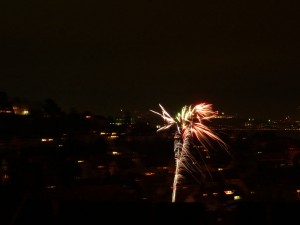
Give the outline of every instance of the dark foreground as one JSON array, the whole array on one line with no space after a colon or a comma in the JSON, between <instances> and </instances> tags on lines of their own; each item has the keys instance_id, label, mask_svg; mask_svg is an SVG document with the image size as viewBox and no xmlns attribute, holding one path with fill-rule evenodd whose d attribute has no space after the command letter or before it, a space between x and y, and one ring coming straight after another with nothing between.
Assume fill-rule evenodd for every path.
<instances>
[{"instance_id":1,"label":"dark foreground","mask_svg":"<svg viewBox=\"0 0 300 225\"><path fill-rule=\"evenodd\" d=\"M1 220L0 224L11 225L22 225L26 224L35 225L81 224L86 225L95 224L127 224L131 225L138 224L195 224L208 225L217 224L228 225L263 224L267 225L274 224L297 224L299 220L300 202L261 202L241 201L234 206L231 210L210 210L202 203L174 203L162 202L158 203L148 202L104 201L80 199L66 199L62 200L54 199L43 199L28 195L21 196L2 196L1 201Z\"/></svg>"}]
</instances>

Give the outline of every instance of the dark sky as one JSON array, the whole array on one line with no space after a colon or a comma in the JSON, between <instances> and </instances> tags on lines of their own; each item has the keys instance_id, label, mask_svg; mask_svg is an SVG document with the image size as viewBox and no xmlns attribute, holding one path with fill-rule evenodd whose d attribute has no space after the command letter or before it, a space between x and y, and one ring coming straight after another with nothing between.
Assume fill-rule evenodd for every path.
<instances>
[{"instance_id":1,"label":"dark sky","mask_svg":"<svg viewBox=\"0 0 300 225\"><path fill-rule=\"evenodd\" d=\"M74 0L70 1L54 0L49 1L35 0L31 1L11 0L0 4L0 18L1 77L0 90L6 92L10 97L19 96L34 101L40 101L49 97L55 100L59 106L67 112L72 108L82 111L86 110L103 115L112 115L120 109L148 111L150 109L159 110L159 103L172 112L178 112L182 106L202 102L212 103L215 109L222 110L226 113L246 116L276 118L290 114L295 115L300 104L300 52L299 1L243 1L239 0L229 1L203 0L193 1L159 0L106 0Z\"/></svg>"}]
</instances>

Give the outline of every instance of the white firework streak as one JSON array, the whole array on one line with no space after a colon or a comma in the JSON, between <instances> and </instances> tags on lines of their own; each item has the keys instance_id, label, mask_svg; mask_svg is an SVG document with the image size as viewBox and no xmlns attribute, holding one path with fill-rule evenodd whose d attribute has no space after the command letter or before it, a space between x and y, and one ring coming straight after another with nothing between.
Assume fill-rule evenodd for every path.
<instances>
[{"instance_id":1,"label":"white firework streak","mask_svg":"<svg viewBox=\"0 0 300 225\"><path fill-rule=\"evenodd\" d=\"M174 142L174 148L176 163L173 185L172 202L176 202L176 196L177 188L178 184L183 177L182 172L186 171L192 175L198 182L200 180L194 175L193 171L199 171L205 178L205 174L195 158L190 152L194 137L205 149L212 148L211 140L216 141L219 145L220 148L227 150L227 146L225 142L218 137L212 130L202 123L205 120L209 120L215 117L216 113L212 109L212 104L201 103L194 106L184 106L181 111L176 117L175 119L169 115L169 114L159 103L162 113L151 110L150 111L161 116L166 123L167 124L156 131L159 131L168 129L174 125L178 126L177 127L177 137ZM202 159L203 163L204 161L203 157Z\"/></svg>"}]
</instances>

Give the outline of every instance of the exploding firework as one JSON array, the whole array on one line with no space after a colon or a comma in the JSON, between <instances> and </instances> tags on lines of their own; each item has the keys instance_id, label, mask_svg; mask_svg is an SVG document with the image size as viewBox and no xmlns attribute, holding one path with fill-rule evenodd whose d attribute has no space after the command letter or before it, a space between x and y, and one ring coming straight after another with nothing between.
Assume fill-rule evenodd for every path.
<instances>
[{"instance_id":1,"label":"exploding firework","mask_svg":"<svg viewBox=\"0 0 300 225\"><path fill-rule=\"evenodd\" d=\"M191 152L192 146L197 146L197 142L205 149L210 149L213 147L212 142L218 143L219 147L227 151L227 147L226 143L222 140L208 127L202 123L203 121L208 120L216 116L216 112L212 110L212 104L203 103L193 106L184 106L174 119L159 103L162 113L151 110L150 111L162 117L166 124L162 127L157 130L158 131L166 130L173 126L176 126L176 131L174 137L175 170L173 185L172 202L175 202L176 198L177 187L183 177L183 172L185 171L191 174L195 179L199 181L199 179L194 175L193 171L198 171L201 175L205 177L202 167L196 162L198 161ZM203 157L201 160L204 161Z\"/></svg>"}]
</instances>

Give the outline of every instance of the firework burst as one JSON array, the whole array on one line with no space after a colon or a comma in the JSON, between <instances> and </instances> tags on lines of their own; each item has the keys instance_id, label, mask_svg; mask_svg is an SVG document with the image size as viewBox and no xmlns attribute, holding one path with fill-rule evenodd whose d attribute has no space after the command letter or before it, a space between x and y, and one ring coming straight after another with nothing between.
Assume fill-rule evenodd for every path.
<instances>
[{"instance_id":1,"label":"firework burst","mask_svg":"<svg viewBox=\"0 0 300 225\"><path fill-rule=\"evenodd\" d=\"M183 171L189 172L198 182L200 180L194 175L193 171L197 171L201 173L201 175L205 177L202 167L196 162L198 161L191 152L192 146L196 146L197 141L204 149L210 149L213 147L212 142L218 143L219 147L227 151L227 146L225 142L218 137L210 128L203 124L205 120L207 121L216 116L216 112L212 110L212 104L202 103L196 105L184 106L174 119L166 110L165 110L163 106L159 104L162 111L161 113L151 110L150 111L162 117L166 124L162 127L157 130L158 131L166 130L175 125L177 130L175 133L174 140L174 151L176 163L175 168L175 172L173 185L172 202L175 202L176 197L177 187L183 177ZM204 160L202 157L202 163Z\"/></svg>"}]
</instances>

